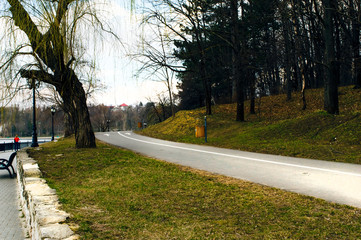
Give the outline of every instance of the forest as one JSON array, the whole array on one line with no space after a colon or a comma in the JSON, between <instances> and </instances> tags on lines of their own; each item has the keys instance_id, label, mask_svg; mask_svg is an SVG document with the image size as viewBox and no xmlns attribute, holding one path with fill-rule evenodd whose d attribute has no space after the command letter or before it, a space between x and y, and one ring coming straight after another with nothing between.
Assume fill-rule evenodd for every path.
<instances>
[{"instance_id":1,"label":"forest","mask_svg":"<svg viewBox=\"0 0 361 240\"><path fill-rule=\"evenodd\" d=\"M176 1L164 0L154 2L153 7L148 10L145 23L167 28L166 34L176 36L168 39L175 44L174 51L167 57L173 61L166 66L177 72L179 109L191 109L206 106L206 113L211 114L212 105L226 103L237 102L237 121L244 121L244 100L250 100L250 112L255 114L255 97L287 93L287 100L301 97L303 101L302 110L307 108L306 94L308 89L324 88L324 106L319 106L331 114L339 114L337 86L354 85L358 89L361 85L360 42L360 20L361 10L360 1L352 0L302 0L298 1L288 0L231 0L227 1L215 0L206 0ZM158 66L165 63L158 61Z\"/></svg>"}]
</instances>

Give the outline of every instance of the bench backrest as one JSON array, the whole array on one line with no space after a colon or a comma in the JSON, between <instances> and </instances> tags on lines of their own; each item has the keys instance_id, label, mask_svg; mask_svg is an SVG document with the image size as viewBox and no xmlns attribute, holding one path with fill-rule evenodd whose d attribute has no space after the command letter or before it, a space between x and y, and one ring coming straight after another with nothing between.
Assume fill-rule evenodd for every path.
<instances>
[{"instance_id":1,"label":"bench backrest","mask_svg":"<svg viewBox=\"0 0 361 240\"><path fill-rule=\"evenodd\" d=\"M13 152L10 156L7 166L13 165L12 164L13 160L14 160L17 153L18 152Z\"/></svg>"}]
</instances>

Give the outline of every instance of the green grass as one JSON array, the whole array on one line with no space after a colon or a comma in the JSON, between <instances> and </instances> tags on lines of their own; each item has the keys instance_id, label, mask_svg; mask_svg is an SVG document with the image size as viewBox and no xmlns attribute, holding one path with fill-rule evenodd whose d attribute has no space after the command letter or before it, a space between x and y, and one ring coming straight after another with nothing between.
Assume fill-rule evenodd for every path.
<instances>
[{"instance_id":1,"label":"green grass","mask_svg":"<svg viewBox=\"0 0 361 240\"><path fill-rule=\"evenodd\" d=\"M325 201L251 183L211 174L148 158L99 142L97 149L75 149L73 139L64 139L56 143L43 144L40 150L28 149L30 156L38 160L40 168L49 184L56 189L64 209L72 215L69 222L79 225L78 232L82 239L361 239L361 210L354 208L330 203Z\"/></svg>"},{"instance_id":2,"label":"green grass","mask_svg":"<svg viewBox=\"0 0 361 240\"><path fill-rule=\"evenodd\" d=\"M361 164L361 90L350 87L339 88L340 96L340 114L335 116L325 113L322 109L323 104L322 97L323 89L307 90L306 94L307 100L307 109L303 111L300 100L296 94L292 101L286 101L286 95L266 97L256 100L256 115L246 114L246 122L235 122L235 104L213 106L213 115L207 117L208 137L208 145L256 152L334 161ZM170 118L159 124L149 127L139 133L158 138L176 141L200 144L204 144L204 138L195 138L194 127L202 122L205 110L203 108L190 111L181 111L177 113L175 118ZM245 112L249 112L247 100Z\"/></svg>"}]
</instances>

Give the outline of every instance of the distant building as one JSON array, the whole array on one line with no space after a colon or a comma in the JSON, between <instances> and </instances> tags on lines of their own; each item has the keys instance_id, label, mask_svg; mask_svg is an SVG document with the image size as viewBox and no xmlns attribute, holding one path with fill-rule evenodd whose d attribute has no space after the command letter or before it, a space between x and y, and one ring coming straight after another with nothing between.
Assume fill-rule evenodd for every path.
<instances>
[{"instance_id":1,"label":"distant building","mask_svg":"<svg viewBox=\"0 0 361 240\"><path fill-rule=\"evenodd\" d=\"M120 105L120 108L123 110L125 110L126 107L128 107L128 105L124 103Z\"/></svg>"}]
</instances>

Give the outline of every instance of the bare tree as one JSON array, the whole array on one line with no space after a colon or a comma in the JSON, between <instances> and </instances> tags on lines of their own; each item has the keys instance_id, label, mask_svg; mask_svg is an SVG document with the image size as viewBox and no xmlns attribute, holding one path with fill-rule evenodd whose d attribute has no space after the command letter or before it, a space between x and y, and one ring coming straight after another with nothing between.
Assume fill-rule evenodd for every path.
<instances>
[{"instance_id":1,"label":"bare tree","mask_svg":"<svg viewBox=\"0 0 361 240\"><path fill-rule=\"evenodd\" d=\"M143 46L139 53L132 54L133 57L142 64L142 67L138 70L138 74L145 73L151 80L164 82L165 86L167 87L168 95L170 100L172 115L174 118L175 114L174 104L174 100L172 89L173 85L174 73L179 71L183 68L174 64L174 58L170 52L171 50L171 39L169 38L169 34L166 33L164 27L162 30L159 25L154 27L153 29L149 23L148 27L151 27L152 33L151 35L152 39L143 39L141 43Z\"/></svg>"},{"instance_id":2,"label":"bare tree","mask_svg":"<svg viewBox=\"0 0 361 240\"><path fill-rule=\"evenodd\" d=\"M93 106L89 107L91 108L89 109L92 122L95 128L102 132L103 132L107 131L110 123L111 115L111 108L102 104L101 105Z\"/></svg>"},{"instance_id":3,"label":"bare tree","mask_svg":"<svg viewBox=\"0 0 361 240\"><path fill-rule=\"evenodd\" d=\"M197 53L199 56L199 73L205 95L206 115L212 115L211 104L211 87L206 69L206 45L207 33L205 25L205 20L207 7L206 6L207 2L200 0L187 1L185 0L178 0L174 1L170 0L163 0L155 3L154 2L153 9L149 10L147 21L151 21L153 20L170 30L178 39L182 39L182 41L189 42L191 40L196 43L197 49ZM184 34L192 32L191 36ZM168 11L162 12L163 9L168 9Z\"/></svg>"}]
</instances>

